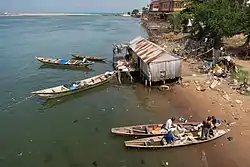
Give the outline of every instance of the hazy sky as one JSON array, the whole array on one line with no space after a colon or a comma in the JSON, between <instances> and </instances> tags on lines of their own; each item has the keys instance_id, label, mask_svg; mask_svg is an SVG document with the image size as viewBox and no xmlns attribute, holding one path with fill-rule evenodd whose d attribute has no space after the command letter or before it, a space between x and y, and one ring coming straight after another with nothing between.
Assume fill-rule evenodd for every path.
<instances>
[{"instance_id":1,"label":"hazy sky","mask_svg":"<svg viewBox=\"0 0 250 167\"><path fill-rule=\"evenodd\" d=\"M130 11L135 8L139 8L140 9L144 6L148 4L150 0L0 0L0 12L125 12Z\"/></svg>"}]
</instances>

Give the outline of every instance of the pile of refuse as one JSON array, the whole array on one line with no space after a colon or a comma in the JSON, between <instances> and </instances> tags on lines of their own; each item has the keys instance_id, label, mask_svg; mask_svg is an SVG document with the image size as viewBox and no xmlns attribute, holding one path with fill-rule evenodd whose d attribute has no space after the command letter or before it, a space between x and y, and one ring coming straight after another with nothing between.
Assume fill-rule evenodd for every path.
<instances>
[{"instance_id":1,"label":"pile of refuse","mask_svg":"<svg viewBox=\"0 0 250 167\"><path fill-rule=\"evenodd\" d=\"M233 90L235 90L239 93L243 95L250 95L250 84L246 83L240 83L235 79L234 78L233 83L229 83L229 84Z\"/></svg>"},{"instance_id":2,"label":"pile of refuse","mask_svg":"<svg viewBox=\"0 0 250 167\"><path fill-rule=\"evenodd\" d=\"M212 77L216 79L223 78L229 80L229 84L233 90L235 90L239 93L243 95L250 95L250 85L248 82L248 73L237 66L235 62L232 60L230 56L226 56L222 57L216 57L209 61L204 59L202 61L202 67L201 67L204 72L211 75ZM214 85L212 87L216 86L216 83L214 83Z\"/></svg>"}]
</instances>

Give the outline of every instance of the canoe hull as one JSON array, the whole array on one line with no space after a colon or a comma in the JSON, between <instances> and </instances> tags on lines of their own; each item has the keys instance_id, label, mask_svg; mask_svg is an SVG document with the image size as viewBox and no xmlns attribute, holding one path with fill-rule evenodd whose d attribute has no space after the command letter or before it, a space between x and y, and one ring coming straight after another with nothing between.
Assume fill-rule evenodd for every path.
<instances>
[{"instance_id":1,"label":"canoe hull","mask_svg":"<svg viewBox=\"0 0 250 167\"><path fill-rule=\"evenodd\" d=\"M77 60L85 58L90 61L104 61L107 59L103 57L90 56L82 55L72 54L72 57L74 57L74 59L79 59Z\"/></svg>"},{"instance_id":2,"label":"canoe hull","mask_svg":"<svg viewBox=\"0 0 250 167\"><path fill-rule=\"evenodd\" d=\"M37 60L42 63L46 65L53 66L67 67L80 68L84 68L88 67L88 66L93 64L93 62L86 63L76 64L64 64L56 63L56 60L58 59L48 59L41 57L36 57Z\"/></svg>"},{"instance_id":3,"label":"canoe hull","mask_svg":"<svg viewBox=\"0 0 250 167\"><path fill-rule=\"evenodd\" d=\"M50 99L53 99L62 97L74 94L90 89L100 86L107 83L111 80L113 79L116 74L117 73L115 73L110 76L110 77L105 80L101 82L95 83L97 84L87 85L81 88L70 91L61 92L57 93L42 93L38 91L36 92L31 92L34 94L38 95L38 96Z\"/></svg>"},{"instance_id":4,"label":"canoe hull","mask_svg":"<svg viewBox=\"0 0 250 167\"><path fill-rule=\"evenodd\" d=\"M208 142L214 140L223 136L230 131L230 129L226 129L224 130L215 130L215 132L216 132L214 137L210 138L207 140L203 140L199 139L199 137L186 136L186 139L184 140L180 140L172 144L170 144L162 145L161 142L163 135L159 136L143 138L144 139L139 139L127 141L124 142L126 148L139 148L152 149L169 148L185 146L199 144Z\"/></svg>"},{"instance_id":5,"label":"canoe hull","mask_svg":"<svg viewBox=\"0 0 250 167\"><path fill-rule=\"evenodd\" d=\"M151 131L152 127L157 126L159 128L164 124L148 124L146 125L141 125L131 126L123 127L113 128L111 129L111 133L118 135L131 136L150 136L165 135L159 132L159 131L154 133L150 133L153 131ZM177 124L185 127L186 128L193 128L191 127L196 126L201 123L199 122L189 122L185 123L177 123ZM149 133L146 133L145 128L146 126L149 131Z\"/></svg>"}]
</instances>

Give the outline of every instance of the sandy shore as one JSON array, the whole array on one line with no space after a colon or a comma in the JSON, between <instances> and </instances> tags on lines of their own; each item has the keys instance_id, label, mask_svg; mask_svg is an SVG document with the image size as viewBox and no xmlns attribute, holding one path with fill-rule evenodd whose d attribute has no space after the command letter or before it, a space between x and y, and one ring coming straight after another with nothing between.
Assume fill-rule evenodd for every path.
<instances>
[{"instance_id":1,"label":"sandy shore","mask_svg":"<svg viewBox=\"0 0 250 167\"><path fill-rule=\"evenodd\" d=\"M240 95L237 93L232 91L227 84L222 82L221 85L218 85L217 90L212 90L208 88L210 84L205 84L208 80L207 77L185 77L185 73L183 82L187 87L180 86L176 86L176 90L177 94L184 96L184 97L190 105L191 113L202 119L210 115L213 115L220 118L222 120L226 120L226 123L224 123L224 128L229 128L232 130L227 135L218 141L219 143L213 149L209 148L207 153L207 157L209 166L215 166L240 167L249 166L250 162L249 155L247 154L250 147L249 135L250 128L249 119L250 108L249 97ZM206 89L205 92L197 91L195 81L199 81L205 85ZM191 66L187 63L183 62L183 71L189 74L193 71L188 67ZM225 93L229 95L231 101L227 101L223 96ZM237 103L239 99L243 103L241 104ZM231 126L226 125L229 123L233 123ZM232 137L231 141L228 140L228 137Z\"/></svg>"},{"instance_id":2,"label":"sandy shore","mask_svg":"<svg viewBox=\"0 0 250 167\"><path fill-rule=\"evenodd\" d=\"M213 146L212 148L205 144L198 146L205 154L205 162L201 166L210 167L246 167L250 165L250 159L248 153L250 146L250 115L249 117L250 109L250 97L241 95L230 88L227 81L221 80L217 86L212 91L209 87L213 81L210 77L202 75L194 68L195 64L191 63L191 61L183 61L182 66L183 84L172 87L175 95L176 95L176 100L172 100L178 103L188 104L189 108L185 108L186 112L184 115L193 121L201 120L213 115L221 119L226 121L222 127L229 128L232 130L227 135L213 142ZM174 35L170 33L171 34L160 34L159 39L157 36L149 37L156 43L160 45L170 52L171 52L176 48L181 48L181 44L172 39ZM236 63L239 63L244 66L250 73L250 67L249 62L236 60ZM197 88L197 82L204 87L206 91L198 91ZM163 106L165 102L162 99L163 103L158 105Z\"/></svg>"}]
</instances>

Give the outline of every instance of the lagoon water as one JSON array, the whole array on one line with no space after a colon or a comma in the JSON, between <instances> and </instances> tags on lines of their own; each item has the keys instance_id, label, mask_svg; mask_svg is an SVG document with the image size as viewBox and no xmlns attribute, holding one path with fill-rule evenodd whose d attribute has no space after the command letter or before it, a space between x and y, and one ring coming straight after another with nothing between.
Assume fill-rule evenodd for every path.
<instances>
[{"instance_id":1,"label":"lagoon water","mask_svg":"<svg viewBox=\"0 0 250 167\"><path fill-rule=\"evenodd\" d=\"M200 159L201 151L196 147L188 147L164 150L142 150L128 149L124 147L123 141L133 138L110 135L110 128L114 127L155 122L163 122L169 116L184 114L179 112L184 110L186 106L182 104L162 102L165 106L157 107L155 101L159 99L171 99L171 92L167 97L157 90L151 91L139 84L132 84L118 85L115 81L106 85L68 97L55 100L45 100L35 96L31 96L29 92L66 83L95 75L112 69L112 43L119 43L133 39L139 35L146 36L145 31L140 26L138 19L125 17L103 16L87 16L71 17L67 16L39 17L0 17L0 24L0 132L0 167L87 167L91 166L110 167L136 167L140 166L153 167L162 166L164 161L168 162L170 166L175 167L193 166L194 167L203 165ZM82 53L90 55L104 56L108 58L107 63L96 63L88 69L76 70L53 68L49 68L36 61L35 56L41 55L46 57L61 58L70 58L70 53Z\"/></svg>"}]
</instances>

